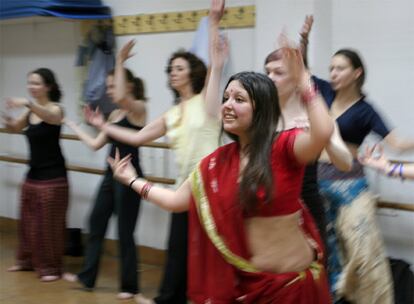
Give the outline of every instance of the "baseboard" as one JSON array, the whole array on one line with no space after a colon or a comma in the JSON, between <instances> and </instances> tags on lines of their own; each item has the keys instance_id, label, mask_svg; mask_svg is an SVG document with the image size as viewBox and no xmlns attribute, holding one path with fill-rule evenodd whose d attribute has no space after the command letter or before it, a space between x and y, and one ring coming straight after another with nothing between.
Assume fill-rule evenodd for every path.
<instances>
[{"instance_id":1,"label":"baseboard","mask_svg":"<svg viewBox=\"0 0 414 304\"><path fill-rule=\"evenodd\" d=\"M165 261L166 255L166 251L145 246L136 246L139 251L140 262L145 264L158 265L163 265ZM17 226L18 220L10 218L2 217L0 215L0 231L9 233L13 233L17 235ZM117 256L118 249L117 240L107 239L105 241L105 254L113 256ZM87 234L82 234L83 240L86 240Z\"/></svg>"}]
</instances>

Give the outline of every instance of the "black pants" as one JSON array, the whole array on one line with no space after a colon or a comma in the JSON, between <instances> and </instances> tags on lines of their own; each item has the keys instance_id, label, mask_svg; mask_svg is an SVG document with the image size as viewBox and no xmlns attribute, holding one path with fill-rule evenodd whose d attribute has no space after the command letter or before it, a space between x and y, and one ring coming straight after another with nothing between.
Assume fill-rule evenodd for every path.
<instances>
[{"instance_id":1,"label":"black pants","mask_svg":"<svg viewBox=\"0 0 414 304\"><path fill-rule=\"evenodd\" d=\"M186 304L187 302L186 292L187 288L187 245L188 235L187 237L188 229L188 212L182 213L173 213L171 222L168 246L167 260L164 269L164 277L159 292L159 296L153 300L158 304L162 304L166 303L173 304Z\"/></svg>"},{"instance_id":2,"label":"black pants","mask_svg":"<svg viewBox=\"0 0 414 304\"><path fill-rule=\"evenodd\" d=\"M83 269L78 275L79 280L88 288L94 288L98 273L100 258L102 252L105 234L110 217L114 212L117 216L119 246L121 291L135 294L139 292L139 287L137 275L137 260L138 260L134 237L134 232L140 205L140 199L139 195L128 187L121 184L113 179L112 173L108 170L105 175L98 192L93 209L90 215L89 222L89 235L87 244Z\"/></svg>"}]
</instances>

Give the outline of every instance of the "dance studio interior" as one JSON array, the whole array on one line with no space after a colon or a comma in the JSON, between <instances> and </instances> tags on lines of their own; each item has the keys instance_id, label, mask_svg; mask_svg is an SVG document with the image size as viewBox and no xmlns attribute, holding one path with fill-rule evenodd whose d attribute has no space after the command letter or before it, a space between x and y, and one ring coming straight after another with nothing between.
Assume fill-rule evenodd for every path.
<instances>
[{"instance_id":1,"label":"dance studio interior","mask_svg":"<svg viewBox=\"0 0 414 304\"><path fill-rule=\"evenodd\" d=\"M325 304L330 303L387 304L414 303L414 99L414 0L361 0L65 0L0 0L0 195L0 302L6 304L68 303L274 303ZM269 93L274 94L278 128L259 133L259 99ZM245 209L243 194L253 192L258 208L270 203L273 214ZM304 190L315 191L318 217L307 203ZM277 207L280 194L280 206L286 205L284 194L292 199L289 211ZM254 114L248 126L242 120L246 108ZM265 175L272 181L272 191L261 196L267 188ZM246 88L249 76L262 83ZM282 150L283 134L294 133ZM253 134L271 138L270 147ZM262 142L267 154L252 144ZM267 89L266 83L275 84L268 92L253 92ZM233 99L234 88L244 91ZM290 183L288 187L277 187L277 182ZM338 150L334 138L336 133L341 144ZM221 167L224 173L211 176Z\"/></svg>"}]
</instances>

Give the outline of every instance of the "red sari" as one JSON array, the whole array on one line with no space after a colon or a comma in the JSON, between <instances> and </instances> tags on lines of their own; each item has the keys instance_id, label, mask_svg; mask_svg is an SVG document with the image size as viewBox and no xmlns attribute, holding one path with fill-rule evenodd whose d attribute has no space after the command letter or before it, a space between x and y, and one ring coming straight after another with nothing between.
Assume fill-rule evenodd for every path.
<instances>
[{"instance_id":1,"label":"red sari","mask_svg":"<svg viewBox=\"0 0 414 304\"><path fill-rule=\"evenodd\" d=\"M299 199L304 167L296 162L293 153L293 144L297 130L289 130L281 133L273 144L271 161L275 191L273 201L262 208L260 216L286 215L301 210L302 216L301 227L317 254L318 259L312 263L307 270L300 272L278 273L262 272L254 268L249 261L250 257L244 230L244 220L247 216L243 212L239 202L239 186L237 181L239 173L239 145L234 143L221 147L201 161L198 168L191 174L192 196L189 213L188 296L194 303L247 303L320 304L331 303L328 285L323 267L324 261L323 246L315 225L310 215Z\"/></svg>"}]
</instances>

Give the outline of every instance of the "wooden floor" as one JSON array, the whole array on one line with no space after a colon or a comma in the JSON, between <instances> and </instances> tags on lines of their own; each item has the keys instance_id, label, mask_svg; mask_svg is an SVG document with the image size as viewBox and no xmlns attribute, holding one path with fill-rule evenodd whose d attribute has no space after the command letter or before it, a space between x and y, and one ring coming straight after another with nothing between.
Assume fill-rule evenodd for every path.
<instances>
[{"instance_id":1,"label":"wooden floor","mask_svg":"<svg viewBox=\"0 0 414 304\"><path fill-rule=\"evenodd\" d=\"M84 291L75 283L70 283L62 280L46 283L41 282L34 272L6 272L7 268L14 264L15 251L17 240L15 229L10 229L8 225L7 227L0 222L0 304L36 304L43 303L70 304L99 303L101 304L123 302L121 303L134 303L134 300L120 301L115 298L118 291L118 261L116 257L106 253L101 261L101 266L96 287L93 292ZM138 269L141 285L141 291L144 295L151 296L155 296L162 273L162 267L158 265L140 264ZM65 271L76 272L80 270L82 263L82 257L65 257Z\"/></svg>"}]
</instances>

